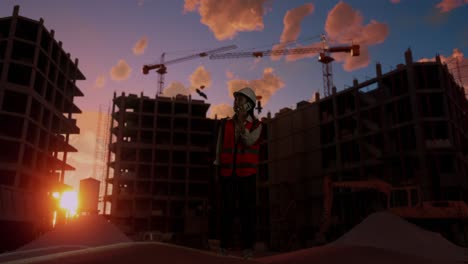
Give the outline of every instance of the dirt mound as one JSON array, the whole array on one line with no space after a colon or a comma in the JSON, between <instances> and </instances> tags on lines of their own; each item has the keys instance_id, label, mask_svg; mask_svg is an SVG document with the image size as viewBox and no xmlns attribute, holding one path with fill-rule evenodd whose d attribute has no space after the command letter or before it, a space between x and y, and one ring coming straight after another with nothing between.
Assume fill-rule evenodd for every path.
<instances>
[{"instance_id":1,"label":"dirt mound","mask_svg":"<svg viewBox=\"0 0 468 264\"><path fill-rule=\"evenodd\" d=\"M94 215L96 216L82 216L75 220L65 225L61 226L18 249L18 251L22 251L43 248L62 246L71 246L90 247L113 244L125 242L130 242L131 240L121 232L118 228L101 216Z\"/></svg>"},{"instance_id":2,"label":"dirt mound","mask_svg":"<svg viewBox=\"0 0 468 264\"><path fill-rule=\"evenodd\" d=\"M456 246L437 233L427 231L389 212L379 212L371 215L347 233L329 245L338 246L357 246L372 247L391 250L407 254L424 257L435 260L450 261L464 261L467 259L464 254L465 250L464 248Z\"/></svg>"},{"instance_id":3,"label":"dirt mound","mask_svg":"<svg viewBox=\"0 0 468 264\"><path fill-rule=\"evenodd\" d=\"M389 250L371 247L349 246L322 246L313 248L277 255L256 259L256 261L267 264L288 264L292 263L297 264L341 264L346 263L369 264L373 264L377 263L382 264L395 264L393 263L404 264L455 264L455 262L439 261L432 260L419 256L409 255L402 253Z\"/></svg>"},{"instance_id":4,"label":"dirt mound","mask_svg":"<svg viewBox=\"0 0 468 264\"><path fill-rule=\"evenodd\" d=\"M200 263L207 264L260 264L252 260L244 260L240 258L219 256L213 253L167 244L155 242L130 242L96 247L53 254L28 259L27 263L34 264L61 264L65 263L72 264L94 264L98 263L126 264L130 263L147 264L161 263L180 264L196 264Z\"/></svg>"}]
</instances>

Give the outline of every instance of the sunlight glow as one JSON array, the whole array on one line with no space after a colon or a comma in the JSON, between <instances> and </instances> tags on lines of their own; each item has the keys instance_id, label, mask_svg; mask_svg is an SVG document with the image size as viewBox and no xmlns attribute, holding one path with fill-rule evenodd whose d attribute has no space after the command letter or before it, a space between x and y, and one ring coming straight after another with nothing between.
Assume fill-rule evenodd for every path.
<instances>
[{"instance_id":1,"label":"sunlight glow","mask_svg":"<svg viewBox=\"0 0 468 264\"><path fill-rule=\"evenodd\" d=\"M59 192L53 192L52 195L55 199L58 199L60 196Z\"/></svg>"},{"instance_id":2,"label":"sunlight glow","mask_svg":"<svg viewBox=\"0 0 468 264\"><path fill-rule=\"evenodd\" d=\"M54 211L53 215L52 226L55 227L57 219L57 211Z\"/></svg>"},{"instance_id":3,"label":"sunlight glow","mask_svg":"<svg viewBox=\"0 0 468 264\"><path fill-rule=\"evenodd\" d=\"M60 200L60 206L61 208L66 210L67 212L67 218L75 216L77 214L78 202L78 197L77 192L73 191L67 191L62 193Z\"/></svg>"}]
</instances>

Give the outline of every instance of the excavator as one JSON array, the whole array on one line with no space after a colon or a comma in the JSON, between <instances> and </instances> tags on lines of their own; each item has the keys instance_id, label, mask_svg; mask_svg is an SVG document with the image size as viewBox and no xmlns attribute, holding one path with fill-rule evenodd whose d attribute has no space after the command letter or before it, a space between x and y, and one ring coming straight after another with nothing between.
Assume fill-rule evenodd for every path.
<instances>
[{"instance_id":1,"label":"excavator","mask_svg":"<svg viewBox=\"0 0 468 264\"><path fill-rule=\"evenodd\" d=\"M329 230L333 223L332 218L333 198L335 190L339 188L346 188L354 192L366 190L374 190L385 195L386 199L386 204L384 209L401 217L407 219L416 219L421 222L428 221L432 219L458 219L465 222L468 218L468 206L462 201L423 201L421 191L417 184L408 185L406 186L396 187L380 179L373 179L354 181L337 181L333 182L329 176L324 177L323 188L324 195L323 206L322 223L317 234L318 240L323 242L325 239L325 235ZM398 204L392 202L397 193L404 194L405 198L406 204Z\"/></svg>"}]
</instances>

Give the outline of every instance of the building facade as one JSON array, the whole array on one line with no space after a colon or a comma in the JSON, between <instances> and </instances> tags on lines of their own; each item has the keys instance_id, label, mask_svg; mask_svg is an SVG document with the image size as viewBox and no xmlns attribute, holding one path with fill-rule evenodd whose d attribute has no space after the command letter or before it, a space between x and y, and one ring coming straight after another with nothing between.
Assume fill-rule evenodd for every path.
<instances>
[{"instance_id":1,"label":"building facade","mask_svg":"<svg viewBox=\"0 0 468 264\"><path fill-rule=\"evenodd\" d=\"M467 200L468 182L468 104L462 87L455 81L447 68L438 58L433 62L414 62L410 50L405 53L405 62L390 72L382 73L380 64L376 64L376 77L361 83L355 80L352 87L323 98L316 94L314 102L299 102L294 110L284 108L272 117L263 118L264 134L261 144L259 171L257 179L257 241L265 243L270 249L286 251L333 241L356 225L371 213L382 210L388 210L427 229L439 232L455 243L466 244L467 230L464 222L468 216ZM176 234L208 233L208 238L217 238L219 233L219 189L215 181L215 170L211 169L217 128L220 122L205 117L209 105L186 97L150 99L144 96L122 95L114 99L110 170L108 181L107 199L111 204L111 217L129 234L155 232Z\"/></svg>"},{"instance_id":2,"label":"building facade","mask_svg":"<svg viewBox=\"0 0 468 264\"><path fill-rule=\"evenodd\" d=\"M86 79L78 68L78 60L73 61L61 47L62 43L55 40L53 30L49 31L45 28L43 19L36 21L19 15L19 6L15 6L12 17L0 18L0 119L1 123L0 130L0 237L2 249L12 249L31 239L35 235L48 229L52 224L51 211L53 207L50 194L55 191L59 191L63 183L65 171L74 169L67 162L67 153L77 151L69 143L69 135L80 133L73 115L81 112L73 101L76 96L83 96L75 81Z\"/></svg>"},{"instance_id":3,"label":"building facade","mask_svg":"<svg viewBox=\"0 0 468 264\"><path fill-rule=\"evenodd\" d=\"M352 87L323 98L316 94L314 103L298 102L296 109L283 108L273 118L268 117L265 122L268 131L266 145L268 155L260 168L258 187L258 240L266 242L271 249L288 251L294 249L333 241L360 222L371 213L382 210L388 210L423 227L440 233L455 243L466 246L467 229L464 222L468 216L467 198L468 184L468 110L468 104L462 87L455 81L445 65L438 58L433 62L414 62L410 51L405 52L405 64L401 64L393 71L382 73L380 64L376 64L376 77L361 83L355 80ZM267 201L268 208L262 209L262 200Z\"/></svg>"},{"instance_id":4,"label":"building facade","mask_svg":"<svg viewBox=\"0 0 468 264\"><path fill-rule=\"evenodd\" d=\"M141 235L155 233L160 235L167 234L175 236L193 235L208 236L209 211L213 210L209 202L212 196L213 168L215 136L215 120L206 118L206 113L210 104L181 95L174 98L159 96L152 99L142 95L123 94L119 96L114 95L113 102L109 170L106 186L106 212L110 207L110 218L126 233L138 239L146 239ZM173 237L173 242L178 237Z\"/></svg>"},{"instance_id":5,"label":"building facade","mask_svg":"<svg viewBox=\"0 0 468 264\"><path fill-rule=\"evenodd\" d=\"M265 169L260 168L258 190L258 206L262 205L262 200L268 201L268 210L259 210L259 228L269 227L268 232L269 236L259 236L258 240L268 242L270 248L277 250L291 250L303 247L306 242L311 240L320 226L320 220L317 216L321 215L323 210L322 191L321 159L318 109L318 105L303 101L298 103L296 109L282 108L273 118L267 117L264 121L267 134L265 147L268 154L264 162ZM263 217L269 220L269 225L262 224ZM268 193L268 200L264 196Z\"/></svg>"},{"instance_id":6,"label":"building facade","mask_svg":"<svg viewBox=\"0 0 468 264\"><path fill-rule=\"evenodd\" d=\"M439 57L433 62L414 62L409 49L405 54L405 64L401 64L394 70L387 73L382 73L380 64L376 64L376 77L361 83L355 80L352 87L332 95L319 101L320 129L322 152L322 167L324 178L329 183L325 193L326 207L326 228L330 239L335 238L355 225L370 213L380 210L387 209L409 220L439 232L458 243L467 243L454 237L457 229L464 228L463 221L468 215L466 203L468 196L468 135L467 100L462 87L456 83L446 66L442 64Z\"/></svg>"}]
</instances>

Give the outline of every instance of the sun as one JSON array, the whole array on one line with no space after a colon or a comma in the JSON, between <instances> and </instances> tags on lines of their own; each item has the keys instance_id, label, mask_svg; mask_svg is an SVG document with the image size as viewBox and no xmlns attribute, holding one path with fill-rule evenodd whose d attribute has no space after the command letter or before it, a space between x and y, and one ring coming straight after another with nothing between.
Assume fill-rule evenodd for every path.
<instances>
[{"instance_id":1,"label":"sun","mask_svg":"<svg viewBox=\"0 0 468 264\"><path fill-rule=\"evenodd\" d=\"M60 198L59 206L63 209L67 211L67 217L72 217L76 215L77 214L78 204L78 197L77 192L73 191L67 191L63 192Z\"/></svg>"}]
</instances>

